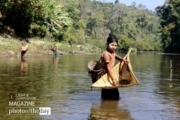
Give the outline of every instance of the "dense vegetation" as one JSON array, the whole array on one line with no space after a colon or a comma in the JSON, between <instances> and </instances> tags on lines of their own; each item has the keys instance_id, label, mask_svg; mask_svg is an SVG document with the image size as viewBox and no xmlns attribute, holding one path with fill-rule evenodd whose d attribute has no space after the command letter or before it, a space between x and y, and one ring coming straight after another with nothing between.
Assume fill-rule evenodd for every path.
<instances>
[{"instance_id":1,"label":"dense vegetation","mask_svg":"<svg viewBox=\"0 0 180 120\"><path fill-rule=\"evenodd\" d=\"M157 14L160 18L161 30L160 28L161 37L161 41L163 45L163 50L164 48L165 52L178 53L180 53L180 0L169 0L169 2L168 2L162 6L156 8Z\"/></svg>"},{"instance_id":2,"label":"dense vegetation","mask_svg":"<svg viewBox=\"0 0 180 120\"><path fill-rule=\"evenodd\" d=\"M65 29L69 24L70 26L70 21L66 14L62 10L61 4L57 5L57 3L53 0L1 0L0 4L1 16L0 21L2 25L9 28L6 29L10 30L16 34L14 35L25 38L38 36L39 37L45 37L50 36L56 38L56 39L62 36Z\"/></svg>"},{"instance_id":3,"label":"dense vegetation","mask_svg":"<svg viewBox=\"0 0 180 120\"><path fill-rule=\"evenodd\" d=\"M161 45L159 29L160 27L159 18L154 11L148 10L145 6L141 4L137 5L134 1L131 6L127 6L121 3L117 0L113 3L104 3L99 1L91 0L0 0L0 13L1 11L0 19L1 33L5 29L11 30L17 36L22 38L39 37L45 37L55 41L64 42L72 41L72 43L81 44L87 43L95 45L101 48L105 47L105 41L111 31L120 39L119 45L121 49L127 49L131 47L137 48L137 50L161 50Z\"/></svg>"}]
</instances>

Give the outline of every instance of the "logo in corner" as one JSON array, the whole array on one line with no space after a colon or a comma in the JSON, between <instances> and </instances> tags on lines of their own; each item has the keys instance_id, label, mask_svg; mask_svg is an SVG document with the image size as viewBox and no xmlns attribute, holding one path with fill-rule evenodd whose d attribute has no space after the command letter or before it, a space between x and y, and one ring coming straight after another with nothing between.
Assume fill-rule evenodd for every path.
<instances>
[{"instance_id":1,"label":"logo in corner","mask_svg":"<svg viewBox=\"0 0 180 120\"><path fill-rule=\"evenodd\" d=\"M11 100L15 100L16 98L16 94L14 93L10 93L9 96L10 101Z\"/></svg>"}]
</instances>

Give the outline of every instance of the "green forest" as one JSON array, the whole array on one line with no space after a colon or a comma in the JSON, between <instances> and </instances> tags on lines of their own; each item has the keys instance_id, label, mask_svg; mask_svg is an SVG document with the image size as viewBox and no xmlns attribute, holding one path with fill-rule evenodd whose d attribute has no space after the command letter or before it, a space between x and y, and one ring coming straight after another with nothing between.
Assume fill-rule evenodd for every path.
<instances>
[{"instance_id":1,"label":"green forest","mask_svg":"<svg viewBox=\"0 0 180 120\"><path fill-rule=\"evenodd\" d=\"M135 48L139 51L161 51L173 53L180 53L180 13L178 12L180 9L180 0L170 0L162 6L157 6L155 11L148 10L144 5L133 2L131 6L127 6L119 1L120 0L115 0L114 3L108 3L100 1L92 0L0 0L0 34L3 35L7 34L19 38L26 38L26 39L35 37L42 38L46 38L52 41L57 42L71 42L75 44L90 44L100 48L105 48L106 40L109 34L112 33L118 37L119 41L118 45L120 50L126 50L131 47Z\"/></svg>"}]
</instances>

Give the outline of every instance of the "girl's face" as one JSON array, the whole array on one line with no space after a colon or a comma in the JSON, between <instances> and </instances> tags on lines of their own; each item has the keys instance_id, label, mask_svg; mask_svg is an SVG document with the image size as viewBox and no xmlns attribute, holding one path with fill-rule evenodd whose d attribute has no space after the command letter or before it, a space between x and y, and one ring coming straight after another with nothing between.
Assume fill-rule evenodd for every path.
<instances>
[{"instance_id":1,"label":"girl's face","mask_svg":"<svg viewBox=\"0 0 180 120\"><path fill-rule=\"evenodd\" d=\"M113 43L109 43L108 46L108 50L112 52L116 52L115 51L117 47L117 43L115 42L111 42Z\"/></svg>"}]
</instances>

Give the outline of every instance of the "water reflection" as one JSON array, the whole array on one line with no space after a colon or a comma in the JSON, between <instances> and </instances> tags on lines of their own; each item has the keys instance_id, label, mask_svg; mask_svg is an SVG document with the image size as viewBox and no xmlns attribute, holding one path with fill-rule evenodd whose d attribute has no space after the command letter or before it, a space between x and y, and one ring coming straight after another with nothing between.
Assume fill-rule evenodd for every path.
<instances>
[{"instance_id":1,"label":"water reflection","mask_svg":"<svg viewBox=\"0 0 180 120\"><path fill-rule=\"evenodd\" d=\"M161 61L162 61L161 64L161 72L160 89L163 89L160 91L164 91L165 94L172 97L170 98L176 100L178 99L174 96L180 96L180 93L178 92L178 88L180 88L179 70L180 64L179 60L180 56L170 55L163 55ZM166 86L168 87L165 87Z\"/></svg>"},{"instance_id":2,"label":"water reflection","mask_svg":"<svg viewBox=\"0 0 180 120\"><path fill-rule=\"evenodd\" d=\"M53 57L53 60L54 70L56 70L58 66L58 60L59 58L57 54L56 53Z\"/></svg>"},{"instance_id":3,"label":"water reflection","mask_svg":"<svg viewBox=\"0 0 180 120\"><path fill-rule=\"evenodd\" d=\"M102 101L99 103L97 102L92 104L91 110L90 108L91 113L88 119L89 120L121 120L119 119L124 120L133 120L130 115L130 114L127 110L123 109L122 110L119 106L120 102L116 101Z\"/></svg>"},{"instance_id":4,"label":"water reflection","mask_svg":"<svg viewBox=\"0 0 180 120\"><path fill-rule=\"evenodd\" d=\"M28 64L23 56L22 58L21 56L21 62L20 66L21 72L21 76L27 76L28 72Z\"/></svg>"}]
</instances>

